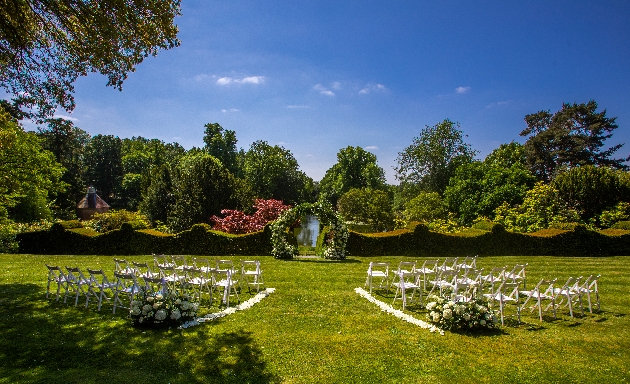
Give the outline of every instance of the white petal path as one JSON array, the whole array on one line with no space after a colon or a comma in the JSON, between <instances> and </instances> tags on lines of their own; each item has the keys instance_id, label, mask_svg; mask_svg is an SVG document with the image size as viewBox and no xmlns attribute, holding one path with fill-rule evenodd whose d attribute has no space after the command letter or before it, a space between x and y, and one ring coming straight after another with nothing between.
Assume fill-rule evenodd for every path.
<instances>
[{"instance_id":1,"label":"white petal path","mask_svg":"<svg viewBox=\"0 0 630 384\"><path fill-rule=\"evenodd\" d=\"M444 336L444 331L436 326L415 318L412 316L407 314L400 310L395 309L391 306L383 302L378 300L374 297L368 292L361 288L355 288L355 292L369 301L377 305L381 310L385 312L393 315L403 320L418 326L424 329L428 329L432 332L437 332Z\"/></svg>"},{"instance_id":2,"label":"white petal path","mask_svg":"<svg viewBox=\"0 0 630 384\"><path fill-rule=\"evenodd\" d=\"M251 308L255 304L259 303L271 293L275 292L275 288L267 288L256 295L250 299L240 304L233 307L229 307L219 312L211 313L207 314L203 317L200 317L182 324L179 328L187 328L195 326L201 323L207 322L230 315L238 311L245 310Z\"/></svg>"}]
</instances>

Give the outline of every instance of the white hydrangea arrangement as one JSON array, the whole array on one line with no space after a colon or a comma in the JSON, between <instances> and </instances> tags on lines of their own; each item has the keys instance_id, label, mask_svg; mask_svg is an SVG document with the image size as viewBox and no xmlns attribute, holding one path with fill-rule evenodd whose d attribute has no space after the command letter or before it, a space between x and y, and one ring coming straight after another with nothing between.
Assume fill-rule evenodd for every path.
<instances>
[{"instance_id":1,"label":"white hydrangea arrangement","mask_svg":"<svg viewBox=\"0 0 630 384\"><path fill-rule=\"evenodd\" d=\"M187 294L178 294L172 293L166 294L150 292L146 290L142 290L139 295L141 299L132 301L129 314L135 326L152 327L158 327L177 326L195 318L198 310L199 304L193 301L192 297Z\"/></svg>"},{"instance_id":2,"label":"white hydrangea arrangement","mask_svg":"<svg viewBox=\"0 0 630 384\"><path fill-rule=\"evenodd\" d=\"M480 330L494 328L497 323L497 317L495 312L489 306L487 301L482 297L466 302L456 302L448 298L435 295L430 295L426 306L428 321L443 330Z\"/></svg>"}]
</instances>

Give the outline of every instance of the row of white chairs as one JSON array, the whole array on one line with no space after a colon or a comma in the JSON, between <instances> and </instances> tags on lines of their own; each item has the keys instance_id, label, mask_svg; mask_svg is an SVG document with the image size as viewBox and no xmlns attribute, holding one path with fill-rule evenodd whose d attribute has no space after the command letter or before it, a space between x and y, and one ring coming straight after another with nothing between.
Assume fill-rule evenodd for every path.
<instances>
[{"instance_id":1,"label":"row of white chairs","mask_svg":"<svg viewBox=\"0 0 630 384\"><path fill-rule=\"evenodd\" d=\"M529 308L532 313L537 310L539 319L543 322L543 313L552 313L555 320L557 316L557 309L562 308L567 308L571 317L575 317L575 311L579 310L584 316L584 297L589 311L593 314L593 309L600 310L600 299L598 283L601 275L588 275L590 276L570 277L561 285L556 279L541 279L534 288L528 290L520 289L518 284L504 282L495 293L483 295L490 301L498 303L502 324L503 324L507 306L512 305L515 309L515 315L520 323L521 310Z\"/></svg>"},{"instance_id":2,"label":"row of white chairs","mask_svg":"<svg viewBox=\"0 0 630 384\"><path fill-rule=\"evenodd\" d=\"M146 263L133 262L130 266L124 259L114 259L115 264L114 279L109 280L103 270L87 269L88 276L78 267L65 267L65 271L59 266L47 265L48 273L48 279L46 297L50 295L52 284L56 284L56 297L58 302L63 289L64 304L69 296L74 296L76 307L81 296L85 297L85 307L87 307L91 298L98 300L98 310L100 310L103 302L111 300L113 304L113 314L117 307L129 308L130 302L144 290L155 293L186 292L198 297L201 302L206 295L211 306L214 290L218 293L223 304L229 307L231 296L240 301L237 288L241 289L241 284L246 283L249 291L253 285L259 291L264 284L259 261L241 261L240 276L236 272L231 260L223 260L212 268L209 259L196 258L191 265L178 269L170 265L161 265L156 272ZM232 265L224 270L219 267L228 262ZM239 277L243 279L239 284Z\"/></svg>"},{"instance_id":3,"label":"row of white chairs","mask_svg":"<svg viewBox=\"0 0 630 384\"><path fill-rule=\"evenodd\" d=\"M423 298L435 294L446 295L456 302L466 302L482 296L499 307L502 322L507 304L515 304L520 322L520 309L533 302L532 311L538 309L541 322L543 312L553 310L556 317L555 310L560 306L568 307L570 315L574 317L574 309L577 305L583 314L582 296L587 298L589 311L593 313L593 306L600 308L598 285L599 276L571 278L562 286L556 285L556 281L542 280L532 289L526 289L526 268L529 264L517 264L511 268L507 266L493 268L486 274L483 269L476 269L476 258L468 258L462 263L453 263L453 258L441 262L434 260L426 260L420 268L416 268L416 261L400 261L391 283L397 289L393 300L401 299L404 310L407 304L416 302L423 305ZM389 263L370 262L366 284L370 289L377 288L390 290ZM548 287L541 288L546 282Z\"/></svg>"}]
</instances>

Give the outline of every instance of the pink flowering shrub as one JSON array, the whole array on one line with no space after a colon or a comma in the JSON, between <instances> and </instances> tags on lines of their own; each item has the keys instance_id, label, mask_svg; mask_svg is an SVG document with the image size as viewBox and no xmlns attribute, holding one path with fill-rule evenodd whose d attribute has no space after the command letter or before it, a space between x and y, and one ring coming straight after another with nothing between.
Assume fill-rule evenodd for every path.
<instances>
[{"instance_id":1,"label":"pink flowering shrub","mask_svg":"<svg viewBox=\"0 0 630 384\"><path fill-rule=\"evenodd\" d=\"M225 217L212 216L210 219L213 224L213 229L232 234L241 234L259 231L263 229L268 222L276 220L282 212L291 208L290 206L284 205L282 201L271 199L266 200L262 199L256 199L253 207L257 209L253 215L247 215L241 211L225 209L220 212Z\"/></svg>"}]
</instances>

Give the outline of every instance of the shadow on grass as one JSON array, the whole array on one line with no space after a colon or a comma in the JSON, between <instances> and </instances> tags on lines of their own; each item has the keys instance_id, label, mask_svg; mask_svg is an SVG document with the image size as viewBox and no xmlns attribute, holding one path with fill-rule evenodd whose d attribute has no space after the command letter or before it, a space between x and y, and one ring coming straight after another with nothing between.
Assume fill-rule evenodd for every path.
<instances>
[{"instance_id":1,"label":"shadow on grass","mask_svg":"<svg viewBox=\"0 0 630 384\"><path fill-rule=\"evenodd\" d=\"M80 305L76 308L73 303L63 304L63 297L58 303L53 297L47 300L40 286L32 284L0 284L0 326L2 330L0 341L0 377L11 383L32 382L96 383L109 382L158 383L275 383L281 380L269 372L260 349L256 344L251 332L241 331L215 335L213 327L205 324L189 329L150 330L133 328L125 313L111 314L111 307L105 305L99 313L91 303L87 309Z\"/></svg>"}]
</instances>

